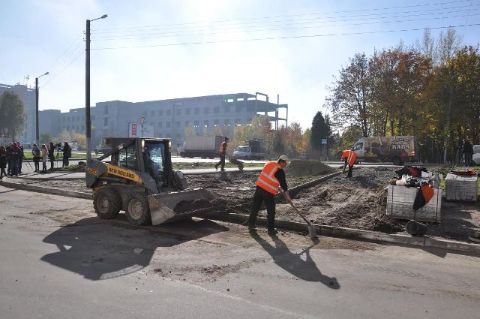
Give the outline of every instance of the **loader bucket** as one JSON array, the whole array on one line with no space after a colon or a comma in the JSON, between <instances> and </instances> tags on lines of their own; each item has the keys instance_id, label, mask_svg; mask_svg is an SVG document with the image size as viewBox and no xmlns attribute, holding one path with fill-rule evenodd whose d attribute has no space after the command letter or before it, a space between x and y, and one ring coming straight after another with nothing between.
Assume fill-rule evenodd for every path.
<instances>
[{"instance_id":1,"label":"loader bucket","mask_svg":"<svg viewBox=\"0 0 480 319\"><path fill-rule=\"evenodd\" d=\"M214 199L213 194L204 189L193 189L195 190L164 193L151 195L148 196L148 202L150 210L152 225L156 225L168 222L179 220L193 216L199 213L203 209L211 207L210 200Z\"/></svg>"}]
</instances>

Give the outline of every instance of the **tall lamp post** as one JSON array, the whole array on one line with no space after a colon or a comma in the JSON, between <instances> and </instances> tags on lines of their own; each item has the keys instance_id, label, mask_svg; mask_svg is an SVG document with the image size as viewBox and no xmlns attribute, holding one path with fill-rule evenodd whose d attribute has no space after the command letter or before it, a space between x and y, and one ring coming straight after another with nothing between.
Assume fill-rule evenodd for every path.
<instances>
[{"instance_id":1,"label":"tall lamp post","mask_svg":"<svg viewBox=\"0 0 480 319\"><path fill-rule=\"evenodd\" d=\"M35 134L36 140L35 138L37 146L39 145L39 94L38 79L49 74L49 72L45 72L45 73L35 78L35 85L36 105L36 136Z\"/></svg>"},{"instance_id":2,"label":"tall lamp post","mask_svg":"<svg viewBox=\"0 0 480 319\"><path fill-rule=\"evenodd\" d=\"M86 125L85 127L86 131L87 161L87 165L91 160L91 129L90 106L90 22L105 18L108 16L105 14L100 17L95 19L86 19L86 42L85 77L86 75L85 82L85 117Z\"/></svg>"}]
</instances>

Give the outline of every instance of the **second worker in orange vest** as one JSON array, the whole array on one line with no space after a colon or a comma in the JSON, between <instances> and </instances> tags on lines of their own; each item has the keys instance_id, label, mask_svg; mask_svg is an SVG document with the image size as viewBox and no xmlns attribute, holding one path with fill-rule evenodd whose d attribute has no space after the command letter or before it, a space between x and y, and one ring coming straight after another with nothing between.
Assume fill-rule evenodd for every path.
<instances>
[{"instance_id":1,"label":"second worker in orange vest","mask_svg":"<svg viewBox=\"0 0 480 319\"><path fill-rule=\"evenodd\" d=\"M220 160L219 162L215 164L215 169L217 170L219 165L221 167L221 171L224 171L225 164L225 160L228 143L229 139L226 137L225 137L223 142L220 145L219 152Z\"/></svg>"},{"instance_id":2,"label":"second worker in orange vest","mask_svg":"<svg viewBox=\"0 0 480 319\"><path fill-rule=\"evenodd\" d=\"M353 167L357 160L357 155L353 149L351 150L344 150L342 153L342 157L341 159L345 160L345 165L349 164L348 165L349 169L348 171L347 178L353 177L352 176ZM345 171L345 167L344 165L344 169Z\"/></svg>"},{"instance_id":3,"label":"second worker in orange vest","mask_svg":"<svg viewBox=\"0 0 480 319\"><path fill-rule=\"evenodd\" d=\"M288 159L286 155L283 155L276 161L267 162L265 165L256 182L256 190L254 195L252 208L248 223L249 229L254 229L255 227L257 215L263 203L264 203L267 210L267 220L268 232L271 236L276 234L275 225L275 197L279 192L281 187L285 193L285 196L290 199L288 192L288 186L286 182L285 173L283 169L288 165Z\"/></svg>"}]
</instances>

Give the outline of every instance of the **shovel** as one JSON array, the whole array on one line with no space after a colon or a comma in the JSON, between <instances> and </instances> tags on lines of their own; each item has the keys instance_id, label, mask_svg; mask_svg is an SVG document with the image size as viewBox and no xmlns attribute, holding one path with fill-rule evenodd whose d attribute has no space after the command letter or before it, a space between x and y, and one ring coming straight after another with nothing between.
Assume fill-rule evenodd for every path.
<instances>
[{"instance_id":1,"label":"shovel","mask_svg":"<svg viewBox=\"0 0 480 319\"><path fill-rule=\"evenodd\" d=\"M288 202L296 213L306 222L309 235L309 236L312 240L313 241L318 240L318 237L315 228L300 212L294 205L292 201L288 198L287 197L284 191L282 191L282 193L287 202Z\"/></svg>"}]
</instances>

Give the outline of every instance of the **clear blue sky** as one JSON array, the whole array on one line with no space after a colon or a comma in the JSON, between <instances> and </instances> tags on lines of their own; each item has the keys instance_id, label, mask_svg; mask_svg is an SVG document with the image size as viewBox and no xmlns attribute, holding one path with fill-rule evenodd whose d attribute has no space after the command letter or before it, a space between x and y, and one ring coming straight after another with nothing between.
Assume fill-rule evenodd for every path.
<instances>
[{"instance_id":1,"label":"clear blue sky","mask_svg":"<svg viewBox=\"0 0 480 319\"><path fill-rule=\"evenodd\" d=\"M103 0L2 0L0 16L0 83L8 84L23 83L34 84L34 77L48 71L50 75L40 78L40 109L66 109L84 106L84 38L85 20L108 14L107 19L92 22L91 103L110 100L140 101L236 92L265 92L274 100L280 93L280 102L290 104L290 121L298 121L305 128L310 126L312 118L323 104L334 75L357 52L371 53L375 50L398 45L401 40L407 45L412 45L423 36L423 28L430 27L434 35L440 33L442 26L480 24L480 0L403 1L229 0L147 0L125 1ZM479 41L480 26L456 27L464 43L476 45Z\"/></svg>"}]
</instances>

